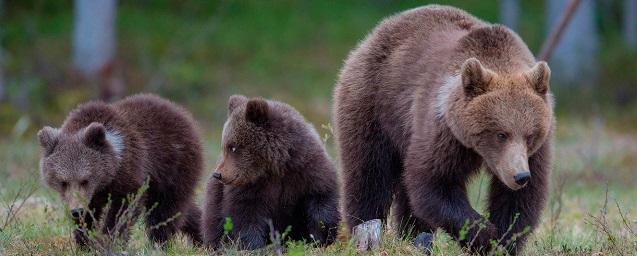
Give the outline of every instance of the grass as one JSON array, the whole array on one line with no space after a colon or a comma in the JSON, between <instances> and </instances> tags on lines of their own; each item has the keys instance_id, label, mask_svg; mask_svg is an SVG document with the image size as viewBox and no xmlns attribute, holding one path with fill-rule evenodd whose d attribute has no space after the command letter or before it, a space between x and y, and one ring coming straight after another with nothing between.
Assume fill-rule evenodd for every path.
<instances>
[{"instance_id":1,"label":"grass","mask_svg":"<svg viewBox=\"0 0 637 256\"><path fill-rule=\"evenodd\" d=\"M613 130L600 121L591 120L562 120L556 133L555 158L551 182L551 190L548 204L539 227L531 236L524 251L525 255L588 255L599 253L606 255L624 255L637 253L637 192L635 172L637 168L637 162L634 158L637 153L637 136ZM0 145L0 159L3 164L0 170L0 255L52 255L85 254L76 248L71 237L72 224L65 214L67 211L56 194L39 183L38 166L39 149L34 140L6 139ZM122 249L131 254L204 255L212 252L192 247L185 237L179 236L162 251L152 246L145 237L142 224L138 223L132 229L130 242ZM347 255L356 254L353 246L345 239L325 248L317 248L302 242L288 242L283 251L289 255ZM365 253L371 255L421 255L420 251L405 241L398 239L391 229L385 231L381 247L376 251ZM432 252L436 255L454 255L463 254L462 249L442 231L437 231ZM483 209L488 180L484 174L475 178L470 188L470 199L476 209ZM275 254L272 246L253 252L239 252L230 245L224 248L221 253L231 255L246 255ZM207 138L207 166L212 166L216 150L217 139ZM3 226L10 204L22 206L18 211L13 207L14 218ZM202 193L204 187L200 186L197 193ZM31 196L31 188L36 188Z\"/></svg>"}]
</instances>

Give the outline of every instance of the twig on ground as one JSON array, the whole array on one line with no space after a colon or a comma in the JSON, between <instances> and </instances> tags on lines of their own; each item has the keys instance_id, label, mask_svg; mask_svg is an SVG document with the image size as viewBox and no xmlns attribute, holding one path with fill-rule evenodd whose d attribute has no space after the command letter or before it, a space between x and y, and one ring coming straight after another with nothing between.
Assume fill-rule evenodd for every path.
<instances>
[{"instance_id":1,"label":"twig on ground","mask_svg":"<svg viewBox=\"0 0 637 256\"><path fill-rule=\"evenodd\" d=\"M16 219L18 214L22 209L25 204L33 195L37 190L37 187L23 183L19 187L12 198L7 202L5 202L6 214L2 223L0 223L0 232L2 232L13 223ZM0 196L1 199L1 193Z\"/></svg>"}]
</instances>

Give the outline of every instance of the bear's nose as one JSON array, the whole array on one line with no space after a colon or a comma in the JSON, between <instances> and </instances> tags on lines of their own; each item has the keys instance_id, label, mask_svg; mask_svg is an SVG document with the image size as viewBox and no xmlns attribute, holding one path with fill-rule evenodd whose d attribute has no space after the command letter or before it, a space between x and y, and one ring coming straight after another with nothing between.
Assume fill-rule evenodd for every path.
<instances>
[{"instance_id":1,"label":"bear's nose","mask_svg":"<svg viewBox=\"0 0 637 256\"><path fill-rule=\"evenodd\" d=\"M530 172L526 171L527 172L523 172L514 176L514 179L517 184L521 186L523 186L530 180L531 176Z\"/></svg>"},{"instance_id":2,"label":"bear's nose","mask_svg":"<svg viewBox=\"0 0 637 256\"><path fill-rule=\"evenodd\" d=\"M83 217L84 209L82 208L76 208L71 210L71 215L73 219L77 219L76 220L81 218L82 215Z\"/></svg>"},{"instance_id":3,"label":"bear's nose","mask_svg":"<svg viewBox=\"0 0 637 256\"><path fill-rule=\"evenodd\" d=\"M220 173L216 171L214 173L213 171L212 177L216 179L221 180L222 176L221 173Z\"/></svg>"}]
</instances>

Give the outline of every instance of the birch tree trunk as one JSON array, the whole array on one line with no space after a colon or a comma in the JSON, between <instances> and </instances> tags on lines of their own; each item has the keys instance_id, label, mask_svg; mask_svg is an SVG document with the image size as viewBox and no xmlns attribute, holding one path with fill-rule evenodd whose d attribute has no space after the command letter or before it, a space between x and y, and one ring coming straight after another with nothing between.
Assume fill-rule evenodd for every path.
<instances>
[{"instance_id":1,"label":"birch tree trunk","mask_svg":"<svg viewBox=\"0 0 637 256\"><path fill-rule=\"evenodd\" d=\"M582 0L565 29L563 34L554 51L550 61L552 72L552 78L557 82L556 85L568 88L572 88L578 86L591 86L596 82L597 74L597 57L599 45L599 39L598 32L595 21L595 0ZM571 0L546 0L547 14L547 35L556 26L562 13Z\"/></svg>"},{"instance_id":2,"label":"birch tree trunk","mask_svg":"<svg viewBox=\"0 0 637 256\"><path fill-rule=\"evenodd\" d=\"M115 25L117 0L74 0L74 9L75 15L73 37L73 64L76 70L78 70L82 76L96 85L99 98L106 100L111 100L120 97L123 91L123 85L118 75L115 59L116 40L115 35Z\"/></svg>"},{"instance_id":3,"label":"birch tree trunk","mask_svg":"<svg viewBox=\"0 0 637 256\"><path fill-rule=\"evenodd\" d=\"M627 46L633 49L637 49L637 0L624 0L623 29L624 40Z\"/></svg>"},{"instance_id":4,"label":"birch tree trunk","mask_svg":"<svg viewBox=\"0 0 637 256\"><path fill-rule=\"evenodd\" d=\"M502 24L505 25L515 31L518 31L519 27L520 7L520 0L500 0L499 5L499 19Z\"/></svg>"},{"instance_id":5,"label":"birch tree trunk","mask_svg":"<svg viewBox=\"0 0 637 256\"><path fill-rule=\"evenodd\" d=\"M3 51L4 51L0 40L0 102L4 101L6 96L6 89L4 73L4 55ZM0 17L4 16L3 15L4 9L4 0L0 0Z\"/></svg>"},{"instance_id":6,"label":"birch tree trunk","mask_svg":"<svg viewBox=\"0 0 637 256\"><path fill-rule=\"evenodd\" d=\"M4 62L3 49L0 45L0 102L4 101L6 97L5 81L4 72Z\"/></svg>"}]
</instances>

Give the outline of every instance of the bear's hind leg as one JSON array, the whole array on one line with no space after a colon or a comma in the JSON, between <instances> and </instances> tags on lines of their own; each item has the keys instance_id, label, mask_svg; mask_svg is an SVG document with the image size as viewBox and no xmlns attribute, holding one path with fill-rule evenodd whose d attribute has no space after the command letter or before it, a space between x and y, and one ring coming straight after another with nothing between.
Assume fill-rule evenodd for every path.
<instances>
[{"instance_id":1,"label":"bear's hind leg","mask_svg":"<svg viewBox=\"0 0 637 256\"><path fill-rule=\"evenodd\" d=\"M200 230L200 226L202 215L201 211L194 202L189 206L187 211L183 217L184 221L180 228L181 231L190 237L191 241L196 245L202 245L202 235Z\"/></svg>"},{"instance_id":2,"label":"bear's hind leg","mask_svg":"<svg viewBox=\"0 0 637 256\"><path fill-rule=\"evenodd\" d=\"M338 205L338 197L335 192L332 194L318 195L311 198L307 201L304 215L308 217L306 225L309 238L323 245L327 245L332 243L336 239L336 235L338 230L338 224L340 220Z\"/></svg>"},{"instance_id":3,"label":"bear's hind leg","mask_svg":"<svg viewBox=\"0 0 637 256\"><path fill-rule=\"evenodd\" d=\"M345 220L350 230L355 226L369 220L377 219L386 220L392 201L394 187L399 179L401 166L389 140L383 135L378 123L370 125L370 129L354 128L361 134L351 135L346 138L339 138L340 153L342 164L344 191Z\"/></svg>"},{"instance_id":4,"label":"bear's hind leg","mask_svg":"<svg viewBox=\"0 0 637 256\"><path fill-rule=\"evenodd\" d=\"M151 207L155 206L152 210L146 217L146 231L149 239L153 242L163 247L168 240L175 234L184 221L184 215L188 214L184 211L188 208L182 206L184 202L180 202L181 198L178 199L173 196L165 194L149 193L149 197L147 203L147 209L151 209Z\"/></svg>"}]
</instances>

